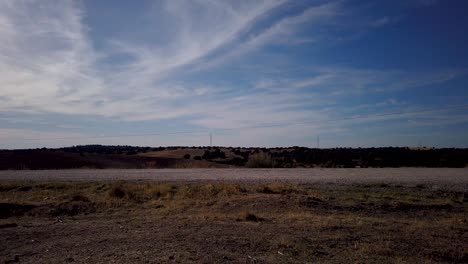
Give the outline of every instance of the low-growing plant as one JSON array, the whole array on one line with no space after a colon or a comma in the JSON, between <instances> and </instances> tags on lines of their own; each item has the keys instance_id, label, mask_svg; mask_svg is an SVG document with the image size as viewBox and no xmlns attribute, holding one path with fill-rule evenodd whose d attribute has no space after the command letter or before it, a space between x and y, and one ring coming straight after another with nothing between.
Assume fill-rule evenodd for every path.
<instances>
[{"instance_id":1,"label":"low-growing plant","mask_svg":"<svg viewBox=\"0 0 468 264\"><path fill-rule=\"evenodd\" d=\"M261 153L256 153L252 155L250 155L246 164L246 167L251 168L269 168L273 167L273 163L270 155L266 153L260 152Z\"/></svg>"},{"instance_id":2,"label":"low-growing plant","mask_svg":"<svg viewBox=\"0 0 468 264\"><path fill-rule=\"evenodd\" d=\"M123 187L119 186L112 186L108 193L111 198L120 198L120 199L125 197L126 193L126 191Z\"/></svg>"},{"instance_id":3,"label":"low-growing plant","mask_svg":"<svg viewBox=\"0 0 468 264\"><path fill-rule=\"evenodd\" d=\"M301 193L305 194L307 192L306 191L294 185L281 183L275 182L277 183L271 183L263 185L257 187L256 191L260 193L271 194L280 194L297 193Z\"/></svg>"},{"instance_id":4,"label":"low-growing plant","mask_svg":"<svg viewBox=\"0 0 468 264\"><path fill-rule=\"evenodd\" d=\"M172 197L176 191L176 187L174 185L168 184L146 184L144 187L144 194L150 198L154 198L158 199L164 197Z\"/></svg>"}]
</instances>

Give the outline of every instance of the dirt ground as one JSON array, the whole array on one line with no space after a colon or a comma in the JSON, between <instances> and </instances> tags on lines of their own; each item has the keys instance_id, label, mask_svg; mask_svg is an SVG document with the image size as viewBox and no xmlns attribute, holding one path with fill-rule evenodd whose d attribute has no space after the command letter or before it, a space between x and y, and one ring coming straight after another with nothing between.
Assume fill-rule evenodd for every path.
<instances>
[{"instance_id":1,"label":"dirt ground","mask_svg":"<svg viewBox=\"0 0 468 264\"><path fill-rule=\"evenodd\" d=\"M301 184L278 182L248 184L227 182L165 182L143 181L53 182L0 182L0 261L7 263L200 263L342 263L347 262L370 263L468 263L468 191L442 189L435 185L363 184Z\"/></svg>"}]
</instances>

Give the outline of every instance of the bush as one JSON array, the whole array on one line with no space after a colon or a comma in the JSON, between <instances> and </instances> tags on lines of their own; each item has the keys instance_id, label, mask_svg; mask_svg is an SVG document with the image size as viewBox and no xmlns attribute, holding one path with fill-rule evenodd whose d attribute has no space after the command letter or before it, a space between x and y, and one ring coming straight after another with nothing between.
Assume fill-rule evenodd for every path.
<instances>
[{"instance_id":1,"label":"bush","mask_svg":"<svg viewBox=\"0 0 468 264\"><path fill-rule=\"evenodd\" d=\"M226 157L225 153L218 148L217 148L213 151L205 150L204 155L201 157L206 160L217 159L225 159Z\"/></svg>"},{"instance_id":2,"label":"bush","mask_svg":"<svg viewBox=\"0 0 468 264\"><path fill-rule=\"evenodd\" d=\"M123 198L125 196L126 192L122 187L118 186L113 186L109 191L109 196L115 198Z\"/></svg>"},{"instance_id":3,"label":"bush","mask_svg":"<svg viewBox=\"0 0 468 264\"><path fill-rule=\"evenodd\" d=\"M184 159L190 159L191 157L191 155L190 154L186 154L182 157L184 157Z\"/></svg>"},{"instance_id":4,"label":"bush","mask_svg":"<svg viewBox=\"0 0 468 264\"><path fill-rule=\"evenodd\" d=\"M209 150L205 150L204 155L203 153L202 159L210 159L211 158L211 154Z\"/></svg>"},{"instance_id":5,"label":"bush","mask_svg":"<svg viewBox=\"0 0 468 264\"><path fill-rule=\"evenodd\" d=\"M269 168L273 167L273 163L271 158L270 155L266 154L267 153L259 152L261 153L254 154L250 156L246 164L246 167L251 168Z\"/></svg>"},{"instance_id":6,"label":"bush","mask_svg":"<svg viewBox=\"0 0 468 264\"><path fill-rule=\"evenodd\" d=\"M202 160L202 157L200 156L196 156L195 155L194 160Z\"/></svg>"}]
</instances>

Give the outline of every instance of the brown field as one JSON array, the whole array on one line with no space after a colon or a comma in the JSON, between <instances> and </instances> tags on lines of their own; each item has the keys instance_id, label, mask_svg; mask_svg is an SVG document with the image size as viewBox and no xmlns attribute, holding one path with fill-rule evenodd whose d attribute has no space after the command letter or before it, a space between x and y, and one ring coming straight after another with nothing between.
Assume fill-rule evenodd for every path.
<instances>
[{"instance_id":1,"label":"brown field","mask_svg":"<svg viewBox=\"0 0 468 264\"><path fill-rule=\"evenodd\" d=\"M272 180L268 181L172 180L143 180L123 181L106 179L72 182L38 180L12 181L3 174L0 183L0 261L7 263L19 262L24 263L232 263L338 263L350 262L371 263L468 263L468 192L452 185L442 188L440 183L391 182L345 182L327 183Z\"/></svg>"},{"instance_id":2,"label":"brown field","mask_svg":"<svg viewBox=\"0 0 468 264\"><path fill-rule=\"evenodd\" d=\"M201 156L203 155L205 150L203 149L189 148L191 149L169 149L158 151L154 151L142 153L137 154L141 156L152 157L164 157L171 158L182 159L185 154L190 154L191 156L192 157L197 156Z\"/></svg>"}]
</instances>

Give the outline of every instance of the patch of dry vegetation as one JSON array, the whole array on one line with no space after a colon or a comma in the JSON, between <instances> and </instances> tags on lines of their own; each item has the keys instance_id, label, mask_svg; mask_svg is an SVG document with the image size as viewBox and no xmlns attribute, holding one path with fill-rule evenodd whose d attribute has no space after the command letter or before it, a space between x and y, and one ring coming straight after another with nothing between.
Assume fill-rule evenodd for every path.
<instances>
[{"instance_id":1,"label":"patch of dry vegetation","mask_svg":"<svg viewBox=\"0 0 468 264\"><path fill-rule=\"evenodd\" d=\"M22 216L41 217L94 216L127 219L129 225L139 222L143 216L176 224L171 232L177 232L181 226L196 233L201 229L219 228L207 239L214 239L220 234L236 234L217 243L229 245L237 236L239 245L247 242L256 248L274 249L275 255L259 255L260 262L278 262L293 263L309 261L330 262L362 261L367 262L428 262L435 261L459 263L468 262L468 255L466 235L468 231L467 193L434 189L429 186L399 186L383 184L344 186L327 186L299 185L277 182L250 185L218 182L204 183L166 183L138 181L117 181L119 182L45 183L20 182L0 183L0 219L0 226L7 228L17 228L11 220Z\"/></svg>"},{"instance_id":2,"label":"patch of dry vegetation","mask_svg":"<svg viewBox=\"0 0 468 264\"><path fill-rule=\"evenodd\" d=\"M248 221L255 222L264 221L265 219L258 216L252 213L247 211L244 211L239 214L239 218L235 219L238 221Z\"/></svg>"},{"instance_id":3,"label":"patch of dry vegetation","mask_svg":"<svg viewBox=\"0 0 468 264\"><path fill-rule=\"evenodd\" d=\"M270 155L268 153L260 152L249 156L248 160L245 166L248 168L272 168L273 166L273 162Z\"/></svg>"},{"instance_id":4,"label":"patch of dry vegetation","mask_svg":"<svg viewBox=\"0 0 468 264\"><path fill-rule=\"evenodd\" d=\"M251 197L260 199L264 198L285 197L296 203L300 207L318 208L342 211L363 211L386 212L390 211L401 212L414 212L426 210L463 211L467 203L467 192L460 192L428 189L417 186L411 188L398 186L380 185L365 185L345 186L333 188L319 188L312 186L302 186L286 183L275 182L263 184L244 185L231 183L182 184L170 183L123 181L115 182L89 182L77 183L55 182L45 183L23 182L9 182L0 184L0 202L7 203L41 205L52 205L67 202L85 202L111 206L132 206L136 204L143 204L154 200L171 201L182 201L215 200L219 203L226 201Z\"/></svg>"}]
</instances>

